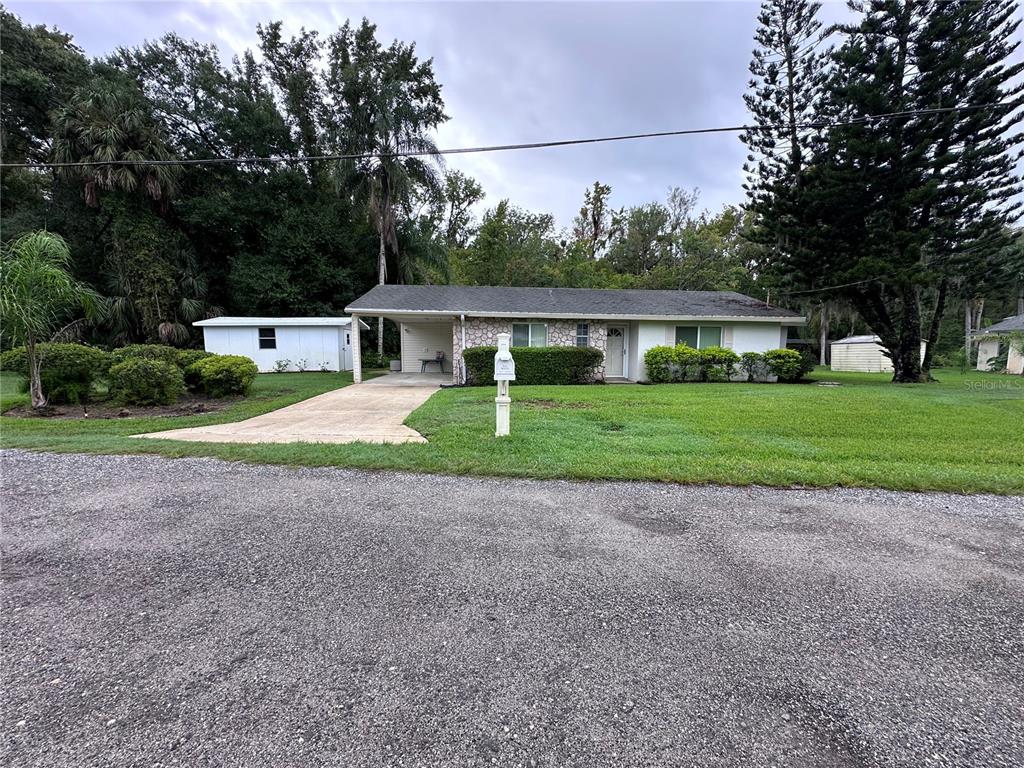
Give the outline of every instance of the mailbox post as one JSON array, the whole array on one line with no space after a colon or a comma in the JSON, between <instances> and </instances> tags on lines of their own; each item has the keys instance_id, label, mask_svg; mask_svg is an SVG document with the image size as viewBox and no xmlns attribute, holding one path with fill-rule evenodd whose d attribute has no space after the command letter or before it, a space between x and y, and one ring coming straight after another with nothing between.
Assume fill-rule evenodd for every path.
<instances>
[{"instance_id":1,"label":"mailbox post","mask_svg":"<svg viewBox=\"0 0 1024 768\"><path fill-rule=\"evenodd\" d=\"M496 412L496 437L507 436L510 432L510 411L509 382L515 380L515 364L510 351L510 334L501 332L498 336L498 350L495 356L494 379L497 383Z\"/></svg>"}]
</instances>

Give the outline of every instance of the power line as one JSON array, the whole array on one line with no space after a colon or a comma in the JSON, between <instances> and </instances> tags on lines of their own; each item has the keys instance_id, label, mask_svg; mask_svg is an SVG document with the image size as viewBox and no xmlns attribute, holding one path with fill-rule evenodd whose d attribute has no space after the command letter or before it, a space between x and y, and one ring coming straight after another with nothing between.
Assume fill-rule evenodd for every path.
<instances>
[{"instance_id":1,"label":"power line","mask_svg":"<svg viewBox=\"0 0 1024 768\"><path fill-rule=\"evenodd\" d=\"M15 168L73 168L103 166L150 166L247 165L268 163L293 164L297 163L367 159L383 157L413 157L470 154L559 147L658 138L721 133L789 131L793 129L804 130L852 126L870 123L876 120L988 109L1015 108L1017 104L1010 102L998 102L987 104L902 111L868 115L846 121L798 123L794 125L778 124L768 126L744 125L703 128L512 144L442 149L434 151L424 150L397 151L390 153L373 152L365 153L294 156L262 156L195 158L168 160L125 160L23 163L0 163L0 169Z\"/></svg>"}]
</instances>

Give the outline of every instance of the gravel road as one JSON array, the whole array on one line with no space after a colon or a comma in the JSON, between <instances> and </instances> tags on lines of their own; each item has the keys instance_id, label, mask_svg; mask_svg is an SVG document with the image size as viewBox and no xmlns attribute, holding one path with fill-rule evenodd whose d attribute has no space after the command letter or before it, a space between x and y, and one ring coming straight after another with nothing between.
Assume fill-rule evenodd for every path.
<instances>
[{"instance_id":1,"label":"gravel road","mask_svg":"<svg viewBox=\"0 0 1024 768\"><path fill-rule=\"evenodd\" d=\"M812 491L485 479L242 465L213 460L30 454L3 452L1 764L12 766L520 766L1021 766L1024 756L1024 499L848 490Z\"/></svg>"}]
</instances>

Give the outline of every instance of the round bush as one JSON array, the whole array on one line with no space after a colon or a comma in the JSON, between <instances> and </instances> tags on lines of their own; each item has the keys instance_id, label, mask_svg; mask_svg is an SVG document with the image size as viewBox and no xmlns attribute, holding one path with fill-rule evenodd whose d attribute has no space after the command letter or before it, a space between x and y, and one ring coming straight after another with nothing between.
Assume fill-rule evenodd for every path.
<instances>
[{"instance_id":1,"label":"round bush","mask_svg":"<svg viewBox=\"0 0 1024 768\"><path fill-rule=\"evenodd\" d=\"M740 362L740 356L732 350L718 346L710 346L699 351L701 379L708 381L727 381L731 379L735 372L736 365Z\"/></svg>"},{"instance_id":2,"label":"round bush","mask_svg":"<svg viewBox=\"0 0 1024 768\"><path fill-rule=\"evenodd\" d=\"M246 395L258 373L257 365L247 357L235 355L211 355L192 364L186 369L185 378L190 389L204 392L207 396L216 398L232 395Z\"/></svg>"},{"instance_id":3,"label":"round bush","mask_svg":"<svg viewBox=\"0 0 1024 768\"><path fill-rule=\"evenodd\" d=\"M88 400L94 380L105 375L112 362L109 354L98 348L72 343L42 343L36 345L36 352L40 360L40 377L44 393L49 401L56 404L75 404ZM28 391L28 365L25 347L17 347L0 354L0 369L27 377L22 384L22 391Z\"/></svg>"},{"instance_id":4,"label":"round bush","mask_svg":"<svg viewBox=\"0 0 1024 768\"><path fill-rule=\"evenodd\" d=\"M795 382L800 380L805 372L802 357L798 351L787 349L776 349L765 352L763 356L765 365L769 372L782 382Z\"/></svg>"},{"instance_id":5,"label":"round bush","mask_svg":"<svg viewBox=\"0 0 1024 768\"><path fill-rule=\"evenodd\" d=\"M204 350L194 349L180 349L176 350L175 363L184 370L194 363L212 356L215 354Z\"/></svg>"},{"instance_id":6,"label":"round bush","mask_svg":"<svg viewBox=\"0 0 1024 768\"><path fill-rule=\"evenodd\" d=\"M676 349L665 345L652 346L644 353L644 360L648 380L652 383L666 383L674 379L675 374L674 369L676 362Z\"/></svg>"},{"instance_id":7,"label":"round bush","mask_svg":"<svg viewBox=\"0 0 1024 768\"><path fill-rule=\"evenodd\" d=\"M135 405L165 405L174 403L185 390L184 380L182 372L176 365L165 361L140 357L126 360L111 367L109 377L111 396L119 402Z\"/></svg>"},{"instance_id":8,"label":"round bush","mask_svg":"<svg viewBox=\"0 0 1024 768\"><path fill-rule=\"evenodd\" d=\"M755 352L744 352L741 356L740 367L747 376L747 381L752 382L763 376L764 366L764 360L762 354Z\"/></svg>"},{"instance_id":9,"label":"round bush","mask_svg":"<svg viewBox=\"0 0 1024 768\"><path fill-rule=\"evenodd\" d=\"M177 348L160 344L135 344L115 349L111 353L114 363L120 363L130 359L141 359L158 360L180 366L179 359L179 353L183 351Z\"/></svg>"}]
</instances>

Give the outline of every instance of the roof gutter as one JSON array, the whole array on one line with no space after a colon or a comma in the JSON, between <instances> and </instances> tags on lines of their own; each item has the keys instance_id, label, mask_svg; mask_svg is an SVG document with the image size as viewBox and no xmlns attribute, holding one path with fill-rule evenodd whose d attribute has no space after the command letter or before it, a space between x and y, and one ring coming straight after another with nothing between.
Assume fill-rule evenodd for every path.
<instances>
[{"instance_id":1,"label":"roof gutter","mask_svg":"<svg viewBox=\"0 0 1024 768\"><path fill-rule=\"evenodd\" d=\"M640 315L636 314L584 313L512 312L444 310L410 310L377 308L345 307L346 313L356 313L374 316L386 315L411 315L429 317L451 316L488 318L488 317L517 319L522 318L553 319L574 320L583 318L595 320L631 320L677 322L709 321L766 323L792 325L797 326L806 324L806 318L801 316L754 316L732 315Z\"/></svg>"}]
</instances>

